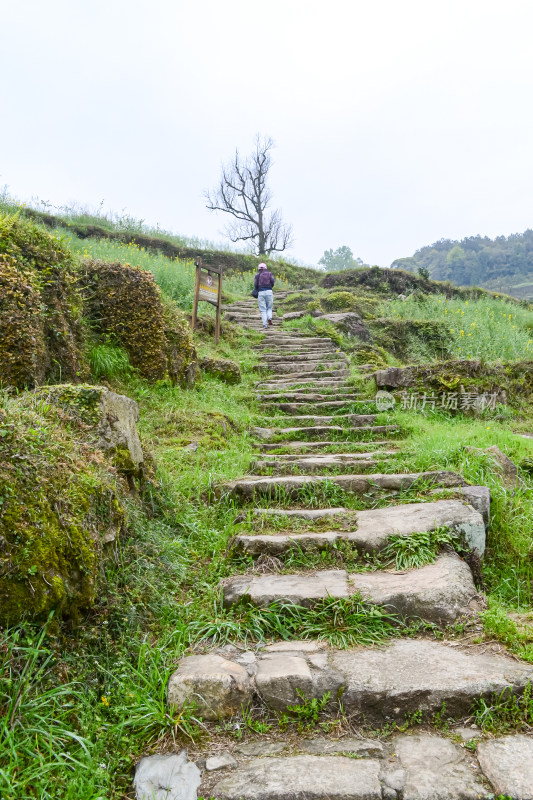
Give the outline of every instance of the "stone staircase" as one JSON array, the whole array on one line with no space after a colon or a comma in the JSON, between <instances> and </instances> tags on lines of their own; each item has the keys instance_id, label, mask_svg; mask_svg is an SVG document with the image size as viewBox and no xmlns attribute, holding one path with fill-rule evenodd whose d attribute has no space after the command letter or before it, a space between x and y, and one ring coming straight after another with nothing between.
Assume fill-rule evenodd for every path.
<instances>
[{"instance_id":1,"label":"stone staircase","mask_svg":"<svg viewBox=\"0 0 533 800\"><path fill-rule=\"evenodd\" d=\"M143 758L136 775L137 798L144 798L142 786L166 786L177 791L167 797L188 800L201 796L229 800L432 800L488 798L501 794L517 799L533 798L533 736L509 735L488 741L470 721L473 702L507 690L519 695L533 678L533 667L490 647L447 635L446 627L473 618L483 604L467 562L448 547L431 564L406 570L380 569L375 560L394 536L410 536L439 529L453 531L466 549L483 556L491 496L486 488L468 486L460 474L442 470L406 474L397 467L401 443L396 424L376 424L376 415L351 381L348 359L331 340L270 329L256 349L262 358L258 371L257 395L266 421L252 432L258 444L249 475L220 487L219 494L231 496L240 507L231 554L252 564L246 573L222 582L223 605L229 608L244 600L265 611L275 602L311 609L324 602L349 601L355 594L379 614L383 608L401 622L395 635L382 644L334 649L321 640L279 641L246 649L239 642L182 658L168 685L168 703L178 710L193 701L204 720L230 720L248 707L281 714L304 697L319 700L329 693L330 703L350 719L350 732L318 727L319 733L236 742L192 763L181 756L163 756L159 782L142 783ZM292 554L333 553L345 545L367 562L367 569L331 568L292 571L283 567L283 559ZM250 328L258 327L255 301L242 301L226 309L226 317ZM404 626L422 621L432 626L403 637ZM444 717L460 721L444 734L434 723ZM347 491L360 508L341 507L336 499ZM411 719L422 725L409 734L397 731ZM447 489L446 499L436 499L432 492ZM395 735L382 736L396 723Z\"/></svg>"}]
</instances>

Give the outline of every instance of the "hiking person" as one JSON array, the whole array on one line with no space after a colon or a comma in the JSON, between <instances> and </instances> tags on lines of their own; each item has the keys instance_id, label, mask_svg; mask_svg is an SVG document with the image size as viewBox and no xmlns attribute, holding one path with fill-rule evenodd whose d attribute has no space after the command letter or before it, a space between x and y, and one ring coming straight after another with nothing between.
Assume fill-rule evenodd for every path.
<instances>
[{"instance_id":1,"label":"hiking person","mask_svg":"<svg viewBox=\"0 0 533 800\"><path fill-rule=\"evenodd\" d=\"M254 294L257 292L258 305L261 315L263 326L265 329L272 324L273 294L273 289L275 282L275 277L268 269L265 263L258 264L258 271L254 279Z\"/></svg>"}]
</instances>

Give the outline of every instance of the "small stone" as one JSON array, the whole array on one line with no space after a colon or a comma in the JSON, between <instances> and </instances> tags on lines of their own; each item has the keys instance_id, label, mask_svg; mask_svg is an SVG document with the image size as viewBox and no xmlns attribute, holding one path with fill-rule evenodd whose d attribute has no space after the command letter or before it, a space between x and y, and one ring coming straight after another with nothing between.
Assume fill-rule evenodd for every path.
<instances>
[{"instance_id":1,"label":"small stone","mask_svg":"<svg viewBox=\"0 0 533 800\"><path fill-rule=\"evenodd\" d=\"M461 737L463 742L467 742L479 737L480 737L481 733L478 729L474 728L461 727L453 729L453 733Z\"/></svg>"},{"instance_id":2,"label":"small stone","mask_svg":"<svg viewBox=\"0 0 533 800\"><path fill-rule=\"evenodd\" d=\"M201 782L201 774L197 765L187 759L186 750L179 754L163 755L155 755L142 758L136 767L135 775L133 783L137 800L197 800L197 790Z\"/></svg>"},{"instance_id":3,"label":"small stone","mask_svg":"<svg viewBox=\"0 0 533 800\"><path fill-rule=\"evenodd\" d=\"M523 735L512 735L484 742L478 744L477 753L481 769L492 785L496 793L510 796L519 800L533 800L533 738Z\"/></svg>"},{"instance_id":4,"label":"small stone","mask_svg":"<svg viewBox=\"0 0 533 800\"><path fill-rule=\"evenodd\" d=\"M226 751L206 759L206 771L213 771L226 768L230 768L232 769L236 767L238 763L229 752Z\"/></svg>"},{"instance_id":5,"label":"small stone","mask_svg":"<svg viewBox=\"0 0 533 800\"><path fill-rule=\"evenodd\" d=\"M252 685L250 677L244 667L218 655L200 655L184 657L169 680L168 691L168 705L181 709L188 702L194 701L198 713L207 720L215 720L221 717L230 716L240 711L242 705L246 705L252 699Z\"/></svg>"}]
</instances>

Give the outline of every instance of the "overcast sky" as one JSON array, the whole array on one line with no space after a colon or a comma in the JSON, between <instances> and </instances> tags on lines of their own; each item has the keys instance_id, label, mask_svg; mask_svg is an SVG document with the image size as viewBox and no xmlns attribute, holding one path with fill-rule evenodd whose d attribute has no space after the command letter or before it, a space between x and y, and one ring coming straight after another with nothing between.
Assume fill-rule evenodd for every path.
<instances>
[{"instance_id":1,"label":"overcast sky","mask_svg":"<svg viewBox=\"0 0 533 800\"><path fill-rule=\"evenodd\" d=\"M0 183L21 199L37 196L56 205L71 203L122 211L182 234L221 241L224 219L206 211L201 191L216 184L221 166L237 147L246 154L258 132L276 142L271 180L275 203L294 227L295 245L290 255L314 264L326 249L347 245L366 262L384 265L442 237L510 234L533 226L533 1L525 0L157 0L3 0L0 18Z\"/></svg>"}]
</instances>

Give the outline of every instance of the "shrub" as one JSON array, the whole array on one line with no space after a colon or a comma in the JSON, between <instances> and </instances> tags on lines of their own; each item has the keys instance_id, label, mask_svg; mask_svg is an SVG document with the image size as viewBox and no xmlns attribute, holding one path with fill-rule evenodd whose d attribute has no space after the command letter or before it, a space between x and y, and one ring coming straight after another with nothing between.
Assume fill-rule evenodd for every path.
<instances>
[{"instance_id":1,"label":"shrub","mask_svg":"<svg viewBox=\"0 0 533 800\"><path fill-rule=\"evenodd\" d=\"M131 372L132 368L130 363L128 354L124 348L107 343L94 346L91 350L89 355L89 359L92 375L96 378L104 378L111 379L125 376Z\"/></svg>"},{"instance_id":2,"label":"shrub","mask_svg":"<svg viewBox=\"0 0 533 800\"><path fill-rule=\"evenodd\" d=\"M353 293L346 291L336 291L338 292L333 292L321 299L321 304L324 310L328 312L341 311L352 311L357 309L357 298Z\"/></svg>"}]
</instances>

